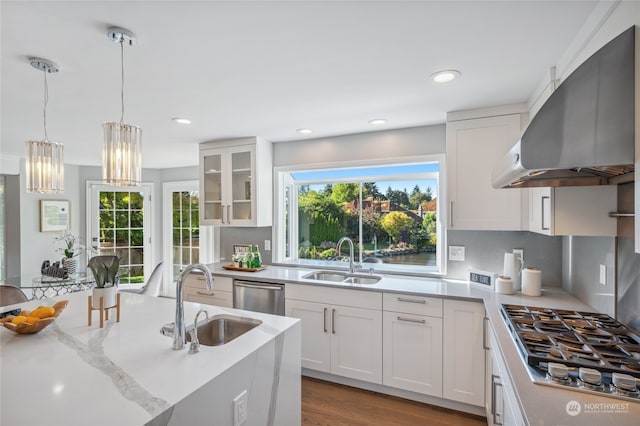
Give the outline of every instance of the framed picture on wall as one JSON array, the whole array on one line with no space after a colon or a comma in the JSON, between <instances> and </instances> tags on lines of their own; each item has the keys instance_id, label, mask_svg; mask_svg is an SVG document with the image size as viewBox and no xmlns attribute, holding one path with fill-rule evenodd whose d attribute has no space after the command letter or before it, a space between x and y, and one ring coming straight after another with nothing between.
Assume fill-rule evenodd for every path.
<instances>
[{"instance_id":1,"label":"framed picture on wall","mask_svg":"<svg viewBox=\"0 0 640 426\"><path fill-rule=\"evenodd\" d=\"M40 232L57 232L64 231L70 228L70 202L67 200L40 200Z\"/></svg>"}]
</instances>

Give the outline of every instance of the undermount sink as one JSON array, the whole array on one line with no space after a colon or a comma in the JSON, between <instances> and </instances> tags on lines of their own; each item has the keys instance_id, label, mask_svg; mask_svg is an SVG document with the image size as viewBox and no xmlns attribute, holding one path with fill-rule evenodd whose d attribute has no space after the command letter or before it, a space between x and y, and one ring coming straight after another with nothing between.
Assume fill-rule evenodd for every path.
<instances>
[{"instance_id":1,"label":"undermount sink","mask_svg":"<svg viewBox=\"0 0 640 426\"><path fill-rule=\"evenodd\" d=\"M217 315L203 323L199 323L197 330L197 337L200 344L207 346L217 346L225 344L246 333L261 324L263 321L247 318L228 315ZM191 341L191 334L187 332L186 339L187 343ZM192 326L186 330L194 328Z\"/></svg>"},{"instance_id":2,"label":"undermount sink","mask_svg":"<svg viewBox=\"0 0 640 426\"><path fill-rule=\"evenodd\" d=\"M303 276L303 278L316 280L329 281L335 281L339 282L344 281L348 274L344 273L335 271L315 271L311 273Z\"/></svg>"},{"instance_id":3,"label":"undermount sink","mask_svg":"<svg viewBox=\"0 0 640 426\"><path fill-rule=\"evenodd\" d=\"M342 282L352 284L374 284L380 281L382 277L377 275L356 274L352 274L336 271L323 271L314 271L302 277L302 278L307 279L325 281Z\"/></svg>"},{"instance_id":4,"label":"undermount sink","mask_svg":"<svg viewBox=\"0 0 640 426\"><path fill-rule=\"evenodd\" d=\"M210 346L219 346L227 343L248 332L262 323L261 320L229 315L215 315L207 320L198 322L197 335L198 340L201 345ZM172 323L164 326L161 333L165 335L173 335L174 324ZM187 343L191 341L191 332L194 328L193 324L187 326L185 339Z\"/></svg>"}]
</instances>

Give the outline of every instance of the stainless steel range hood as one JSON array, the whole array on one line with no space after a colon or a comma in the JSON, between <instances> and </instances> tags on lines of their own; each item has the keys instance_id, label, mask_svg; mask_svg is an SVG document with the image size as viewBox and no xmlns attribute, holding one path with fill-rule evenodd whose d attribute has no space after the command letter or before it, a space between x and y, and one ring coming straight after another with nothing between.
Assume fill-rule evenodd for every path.
<instances>
[{"instance_id":1,"label":"stainless steel range hood","mask_svg":"<svg viewBox=\"0 0 640 426\"><path fill-rule=\"evenodd\" d=\"M631 27L599 50L571 74L552 94L531 122L520 139L501 160L493 171L492 184L494 188L515 188L545 186L579 186L623 183L633 179L634 163L634 110L635 100L634 89L635 27Z\"/></svg>"}]
</instances>

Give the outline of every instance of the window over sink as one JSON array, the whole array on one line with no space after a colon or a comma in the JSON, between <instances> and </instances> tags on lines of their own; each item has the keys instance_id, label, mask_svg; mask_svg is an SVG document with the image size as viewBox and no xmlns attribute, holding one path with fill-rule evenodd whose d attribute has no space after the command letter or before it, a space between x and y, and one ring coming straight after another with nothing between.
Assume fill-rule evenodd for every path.
<instances>
[{"instance_id":1,"label":"window over sink","mask_svg":"<svg viewBox=\"0 0 640 426\"><path fill-rule=\"evenodd\" d=\"M276 170L278 185L276 201L277 207L274 254L274 262L293 263L314 266L343 266L349 255L347 245L343 245L341 253L336 253L336 244L341 237L348 236L354 243L354 259L366 269L372 268L378 272L443 273L441 249L443 228L440 220L438 194L444 193L440 189L440 159L431 159L423 162L379 165L342 165L338 167L306 168Z\"/></svg>"}]
</instances>

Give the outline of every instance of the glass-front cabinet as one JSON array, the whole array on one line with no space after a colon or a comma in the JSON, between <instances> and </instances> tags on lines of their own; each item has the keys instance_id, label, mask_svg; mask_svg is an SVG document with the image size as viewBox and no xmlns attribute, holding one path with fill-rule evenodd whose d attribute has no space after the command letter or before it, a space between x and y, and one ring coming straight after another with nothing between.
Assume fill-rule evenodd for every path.
<instances>
[{"instance_id":1,"label":"glass-front cabinet","mask_svg":"<svg viewBox=\"0 0 640 426\"><path fill-rule=\"evenodd\" d=\"M258 138L244 138L235 140L202 143L200 147L201 194L201 224L225 226L271 226L272 168L271 144Z\"/></svg>"}]
</instances>

